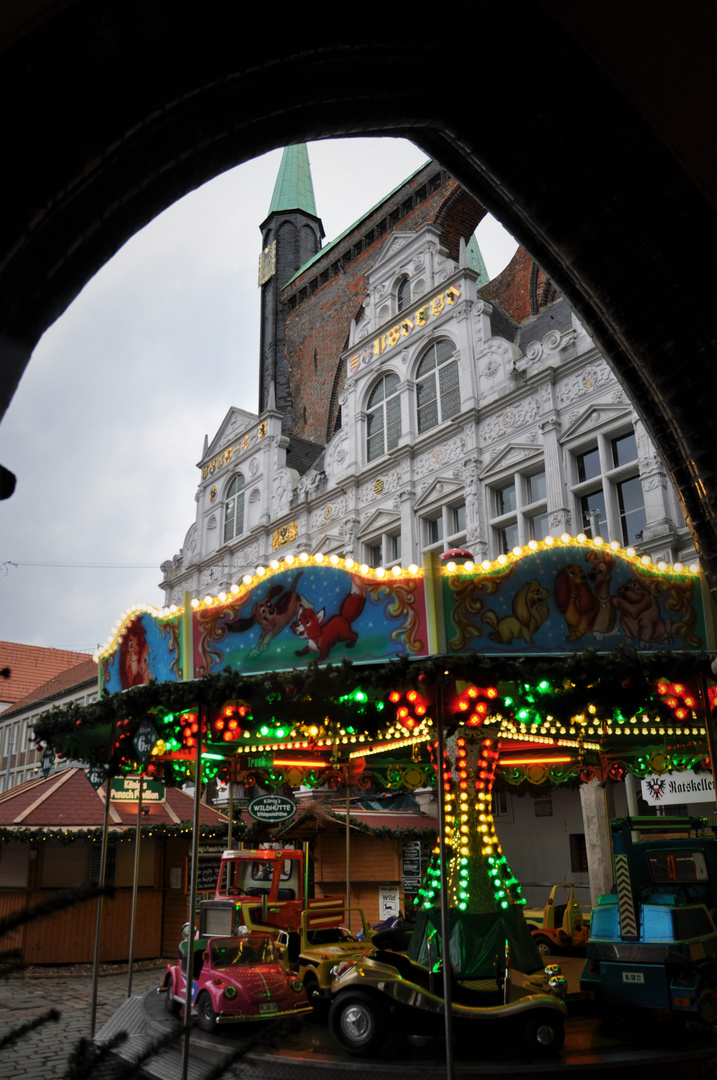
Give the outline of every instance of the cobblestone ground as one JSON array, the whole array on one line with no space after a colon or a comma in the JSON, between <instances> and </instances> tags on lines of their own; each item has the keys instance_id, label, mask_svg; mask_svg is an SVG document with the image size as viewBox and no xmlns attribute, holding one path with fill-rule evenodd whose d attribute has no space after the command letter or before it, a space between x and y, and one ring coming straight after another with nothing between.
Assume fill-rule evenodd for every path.
<instances>
[{"instance_id":1,"label":"cobblestone ground","mask_svg":"<svg viewBox=\"0 0 717 1080\"><path fill-rule=\"evenodd\" d=\"M69 1079L71 1074L68 1068L71 1053L81 1038L89 1038L92 995L92 974L63 974L61 970L53 969L52 974L14 974L0 981L0 1046L7 1033L40 1017L54 1007L60 1012L60 1018L24 1035L12 1044L0 1047L0 1078L7 1080L23 1077L29 1080L43 1080L54 1077ZM125 972L100 975L98 986L96 1030L100 1028L127 997L127 976ZM160 983L165 964L158 963L158 967L134 972L131 995L142 994Z\"/></svg>"}]
</instances>

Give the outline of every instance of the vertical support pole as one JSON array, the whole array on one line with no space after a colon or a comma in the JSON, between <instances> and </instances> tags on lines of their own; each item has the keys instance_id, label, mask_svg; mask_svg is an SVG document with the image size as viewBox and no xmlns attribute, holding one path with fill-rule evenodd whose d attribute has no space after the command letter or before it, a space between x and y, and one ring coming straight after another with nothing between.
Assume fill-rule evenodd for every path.
<instances>
[{"instance_id":1,"label":"vertical support pole","mask_svg":"<svg viewBox=\"0 0 717 1080\"><path fill-rule=\"evenodd\" d=\"M351 886L350 855L350 795L349 772L348 761L345 767L346 797L345 845L346 888L347 928L351 930L351 917L348 910L351 905L351 895L350 890Z\"/></svg>"},{"instance_id":2,"label":"vertical support pole","mask_svg":"<svg viewBox=\"0 0 717 1080\"><path fill-rule=\"evenodd\" d=\"M439 844L439 855L441 871L441 887L440 900L443 971L444 1025L446 1044L446 1080L454 1080L454 1066L452 1022L451 975L452 970L450 954L450 926L447 887L447 866L445 836L445 768L444 695L442 682L437 681L435 685L437 740Z\"/></svg>"},{"instance_id":3,"label":"vertical support pole","mask_svg":"<svg viewBox=\"0 0 717 1080\"><path fill-rule=\"evenodd\" d=\"M234 763L233 760L231 764L232 774L229 780L229 820L228 825L227 848L231 851L233 838L232 834L233 826L234 792L234 784L233 775Z\"/></svg>"},{"instance_id":4,"label":"vertical support pole","mask_svg":"<svg viewBox=\"0 0 717 1080\"><path fill-rule=\"evenodd\" d=\"M144 776L141 772L139 779L139 787L135 841L135 851L131 919L128 964L128 974L127 997L131 997L133 976L134 948L139 867L141 836L142 804Z\"/></svg>"},{"instance_id":5,"label":"vertical support pole","mask_svg":"<svg viewBox=\"0 0 717 1080\"><path fill-rule=\"evenodd\" d=\"M195 776L193 830L191 854L191 882L189 894L189 935L188 939L186 980L183 1025L183 1036L181 1075L181 1080L187 1080L189 1063L189 1052L191 1025L192 983L195 937L196 929L196 907L198 876L198 863L200 836L200 815L202 760L202 740L204 736L204 727L206 720L206 710L201 704L198 710L199 716L195 762Z\"/></svg>"},{"instance_id":6,"label":"vertical support pole","mask_svg":"<svg viewBox=\"0 0 717 1080\"><path fill-rule=\"evenodd\" d=\"M705 719L705 728L710 759L710 763L713 780L715 802L717 807L717 785L715 782L715 768L717 767L713 717L712 716L709 702L709 698L706 681L704 673L700 671L697 675L698 690L700 697Z\"/></svg>"},{"instance_id":7,"label":"vertical support pole","mask_svg":"<svg viewBox=\"0 0 717 1080\"><path fill-rule=\"evenodd\" d=\"M96 1023L100 943L103 901L103 896L99 894L97 901L92 983L90 1030L90 1039L94 1038ZM102 838L101 844L100 871L99 885L102 890L105 886L109 820L111 796L111 777L108 769L106 788ZM110 754L114 744L115 730L115 723L113 722L111 732Z\"/></svg>"},{"instance_id":8,"label":"vertical support pole","mask_svg":"<svg viewBox=\"0 0 717 1080\"><path fill-rule=\"evenodd\" d=\"M309 892L309 845L308 841L304 841L304 881L303 885L304 899L303 909L308 908Z\"/></svg>"},{"instance_id":9,"label":"vertical support pole","mask_svg":"<svg viewBox=\"0 0 717 1080\"><path fill-rule=\"evenodd\" d=\"M191 604L191 595L190 591L185 591L183 597L183 611L181 617L181 653L182 677L184 681L194 679L193 620L193 610Z\"/></svg>"}]
</instances>

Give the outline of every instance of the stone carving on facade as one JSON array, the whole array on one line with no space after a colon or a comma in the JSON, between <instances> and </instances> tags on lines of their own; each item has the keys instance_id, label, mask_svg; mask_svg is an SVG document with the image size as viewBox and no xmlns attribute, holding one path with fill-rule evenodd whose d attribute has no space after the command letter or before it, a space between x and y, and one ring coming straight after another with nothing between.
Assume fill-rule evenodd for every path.
<instances>
[{"instance_id":1,"label":"stone carving on facade","mask_svg":"<svg viewBox=\"0 0 717 1080\"><path fill-rule=\"evenodd\" d=\"M312 513L310 517L310 526L312 533L327 527L327 523L331 523L342 519L345 515L347 508L347 500L345 495L340 495Z\"/></svg>"},{"instance_id":2,"label":"stone carving on facade","mask_svg":"<svg viewBox=\"0 0 717 1080\"><path fill-rule=\"evenodd\" d=\"M279 516L288 509L291 500L291 496L293 488L293 479L295 475L295 471L286 469L277 470L272 499L272 516Z\"/></svg>"},{"instance_id":3,"label":"stone carving on facade","mask_svg":"<svg viewBox=\"0 0 717 1080\"><path fill-rule=\"evenodd\" d=\"M325 458L325 466L327 475L330 476L334 473L339 471L348 457L348 433L345 429L341 429L333 438L326 449Z\"/></svg>"},{"instance_id":4,"label":"stone carving on facade","mask_svg":"<svg viewBox=\"0 0 717 1080\"><path fill-rule=\"evenodd\" d=\"M569 529L571 524L571 516L570 511L566 509L553 512L549 516L549 523L551 530L555 530L561 532Z\"/></svg>"},{"instance_id":5,"label":"stone carving on facade","mask_svg":"<svg viewBox=\"0 0 717 1080\"><path fill-rule=\"evenodd\" d=\"M183 551L190 557L196 553L198 544L198 530L196 521L189 529L186 535L183 547Z\"/></svg>"},{"instance_id":6,"label":"stone carving on facade","mask_svg":"<svg viewBox=\"0 0 717 1080\"><path fill-rule=\"evenodd\" d=\"M217 518L215 514L211 514L207 522L207 530L209 531L213 530L217 528Z\"/></svg>"},{"instance_id":7,"label":"stone carving on facade","mask_svg":"<svg viewBox=\"0 0 717 1080\"><path fill-rule=\"evenodd\" d=\"M380 477L361 486L358 493L358 500L362 505L366 505L378 498L397 489L400 482L400 475L398 469L395 468L383 474Z\"/></svg>"},{"instance_id":8,"label":"stone carving on facade","mask_svg":"<svg viewBox=\"0 0 717 1080\"><path fill-rule=\"evenodd\" d=\"M520 402L516 402L515 406L505 410L484 425L481 434L481 444L484 445L493 443L517 427L522 428L534 422L539 414L539 403L536 396L531 396Z\"/></svg>"},{"instance_id":9,"label":"stone carving on facade","mask_svg":"<svg viewBox=\"0 0 717 1080\"><path fill-rule=\"evenodd\" d=\"M237 572L247 566L255 567L260 560L260 549L259 545L256 541L246 545L232 553L232 569Z\"/></svg>"},{"instance_id":10,"label":"stone carving on facade","mask_svg":"<svg viewBox=\"0 0 717 1080\"><path fill-rule=\"evenodd\" d=\"M349 516L344 521L339 530L345 546L345 557L353 557L357 549L358 539L358 534L360 522L358 517L354 516Z\"/></svg>"},{"instance_id":11,"label":"stone carving on facade","mask_svg":"<svg viewBox=\"0 0 717 1080\"><path fill-rule=\"evenodd\" d=\"M664 473L662 474L657 473L642 480L643 488L647 491L652 491L658 488L667 489L667 479Z\"/></svg>"},{"instance_id":12,"label":"stone carving on facade","mask_svg":"<svg viewBox=\"0 0 717 1080\"><path fill-rule=\"evenodd\" d=\"M316 491L319 486L323 473L310 469L299 479L296 489L297 496L307 498L311 493Z\"/></svg>"},{"instance_id":13,"label":"stone carving on facade","mask_svg":"<svg viewBox=\"0 0 717 1080\"><path fill-rule=\"evenodd\" d=\"M495 354L488 354L487 361L483 369L483 372L489 379L493 380L500 371L500 364Z\"/></svg>"},{"instance_id":14,"label":"stone carving on facade","mask_svg":"<svg viewBox=\"0 0 717 1080\"><path fill-rule=\"evenodd\" d=\"M217 583L222 577L222 566L213 564L203 569L200 576L200 584L202 588L208 587Z\"/></svg>"},{"instance_id":15,"label":"stone carving on facade","mask_svg":"<svg viewBox=\"0 0 717 1080\"><path fill-rule=\"evenodd\" d=\"M592 392L599 386L610 381L613 377L606 364L602 363L597 363L588 366L582 371L569 378L560 381L557 388L557 400L561 406L566 406L588 393Z\"/></svg>"},{"instance_id":16,"label":"stone carving on facade","mask_svg":"<svg viewBox=\"0 0 717 1080\"><path fill-rule=\"evenodd\" d=\"M443 444L418 456L414 463L414 476L420 477L432 472L455 460L464 453L466 446L465 438L462 433Z\"/></svg>"}]
</instances>

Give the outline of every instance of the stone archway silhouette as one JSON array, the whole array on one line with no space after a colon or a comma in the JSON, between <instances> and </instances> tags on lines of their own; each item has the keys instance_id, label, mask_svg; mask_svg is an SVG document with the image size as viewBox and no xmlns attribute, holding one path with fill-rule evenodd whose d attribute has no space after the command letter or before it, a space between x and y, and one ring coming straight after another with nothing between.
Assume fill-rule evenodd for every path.
<instances>
[{"instance_id":1,"label":"stone archway silhouette","mask_svg":"<svg viewBox=\"0 0 717 1080\"><path fill-rule=\"evenodd\" d=\"M543 267L587 323L659 445L684 501L713 590L717 581L717 424L709 395L715 340L714 274L706 269L717 238L713 140L705 138L714 109L712 46L716 12L704 6L670 18L669 34L655 16L655 3L602 4L599 22L563 0L438 8L429 17L368 2L340 29L337 9L318 0L309 11L264 13L226 0L178 5L169 0L28 0L1 13L0 81L7 109L0 205L0 400L4 411L37 340L88 280L134 232L181 195L237 163L291 141L361 134L408 137L438 160L511 230Z\"/></svg>"}]
</instances>

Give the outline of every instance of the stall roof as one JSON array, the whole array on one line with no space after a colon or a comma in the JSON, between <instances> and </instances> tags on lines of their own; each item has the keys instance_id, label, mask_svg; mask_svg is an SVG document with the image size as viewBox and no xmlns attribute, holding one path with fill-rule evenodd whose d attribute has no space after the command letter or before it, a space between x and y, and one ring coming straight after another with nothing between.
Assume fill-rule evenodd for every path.
<instances>
[{"instance_id":1,"label":"stall roof","mask_svg":"<svg viewBox=\"0 0 717 1080\"><path fill-rule=\"evenodd\" d=\"M52 773L46 778L32 779L0 795L0 827L17 830L47 828L75 831L102 827L104 812L104 787L96 792L87 779L85 768L69 767ZM165 802L144 802L143 826L175 825L192 822L194 799L180 789L167 787L165 791ZM136 825L137 803L113 801L110 808L110 829L121 830ZM209 805L200 804L200 825L221 826L226 825L226 818Z\"/></svg>"}]
</instances>

